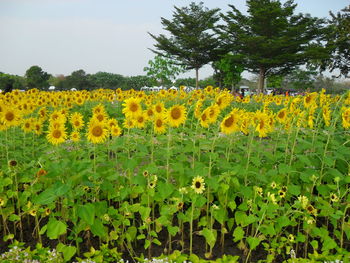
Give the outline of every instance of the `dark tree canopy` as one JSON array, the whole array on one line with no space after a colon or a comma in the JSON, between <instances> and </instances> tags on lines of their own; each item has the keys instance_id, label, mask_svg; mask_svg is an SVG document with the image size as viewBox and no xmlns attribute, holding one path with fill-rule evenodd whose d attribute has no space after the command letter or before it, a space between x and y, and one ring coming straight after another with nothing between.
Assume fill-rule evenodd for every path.
<instances>
[{"instance_id":1,"label":"dark tree canopy","mask_svg":"<svg viewBox=\"0 0 350 263\"><path fill-rule=\"evenodd\" d=\"M197 88L198 86L198 70L203 66L216 59L216 57L219 52L218 48L219 44L216 34L213 30L217 21L219 20L218 9L209 9L204 7L202 1L198 4L192 2L189 7L178 8L175 5L172 20L161 18L161 22L164 29L170 33L169 38L163 34L156 36L150 33L149 34L157 42L154 46L157 50L150 49L158 55L167 56L181 64L188 70L192 69L196 69Z\"/></svg>"},{"instance_id":2,"label":"dark tree canopy","mask_svg":"<svg viewBox=\"0 0 350 263\"><path fill-rule=\"evenodd\" d=\"M265 77L270 75L279 74L285 74L289 72L312 59L324 56L324 48L318 43L322 35L322 31L324 20L312 17L308 14L294 14L296 6L292 0L288 0L283 5L280 1L270 0L247 0L248 11L248 15L243 14L231 4L230 6L232 10L222 17L226 24L219 27L220 29L222 40L227 48L234 53L240 54L240 61L249 72L259 73L259 83L258 90L262 93Z\"/></svg>"},{"instance_id":3,"label":"dark tree canopy","mask_svg":"<svg viewBox=\"0 0 350 263\"><path fill-rule=\"evenodd\" d=\"M340 71L340 75L343 75L344 77L348 77L350 72L350 5L349 5L336 14L330 13L332 18L329 22L329 32L327 42L327 47L330 51L330 57L324 61L323 69L324 68L328 67L331 72L337 69Z\"/></svg>"},{"instance_id":4,"label":"dark tree canopy","mask_svg":"<svg viewBox=\"0 0 350 263\"><path fill-rule=\"evenodd\" d=\"M26 72L25 76L26 80L26 83L28 88L32 88L45 89L49 87L49 84L48 80L50 79L50 74L46 73L48 72L43 71L41 67L35 65L35 66L30 67Z\"/></svg>"}]
</instances>

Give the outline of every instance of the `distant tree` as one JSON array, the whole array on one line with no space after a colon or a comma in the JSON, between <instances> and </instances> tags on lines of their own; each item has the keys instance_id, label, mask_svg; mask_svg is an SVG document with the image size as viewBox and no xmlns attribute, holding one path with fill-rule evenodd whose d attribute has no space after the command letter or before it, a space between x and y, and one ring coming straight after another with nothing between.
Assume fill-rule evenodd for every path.
<instances>
[{"instance_id":1,"label":"distant tree","mask_svg":"<svg viewBox=\"0 0 350 263\"><path fill-rule=\"evenodd\" d=\"M315 87L315 81L318 74L318 73L315 69L311 68L301 69L302 68L297 68L285 77L282 85L286 88L288 89L299 90L303 91L306 90L313 90Z\"/></svg>"},{"instance_id":2,"label":"distant tree","mask_svg":"<svg viewBox=\"0 0 350 263\"><path fill-rule=\"evenodd\" d=\"M95 87L99 88L110 89L117 89L117 88L122 86L125 81L125 77L121 75L105 72L97 72L97 73L90 75L89 78L90 83Z\"/></svg>"},{"instance_id":3,"label":"distant tree","mask_svg":"<svg viewBox=\"0 0 350 263\"><path fill-rule=\"evenodd\" d=\"M237 85L242 78L241 75L244 70L244 67L240 64L238 63L239 59L237 56L230 53L225 54L220 60L213 62L212 66L213 66L215 72L217 77L220 81L220 86L224 87L229 88L233 90L235 85Z\"/></svg>"},{"instance_id":4,"label":"distant tree","mask_svg":"<svg viewBox=\"0 0 350 263\"><path fill-rule=\"evenodd\" d=\"M140 87L149 86L153 85L150 83L152 83L149 77L147 76L138 75L138 76L125 77L125 81L122 86L122 89L125 90L132 89L136 90L140 90L142 88Z\"/></svg>"},{"instance_id":5,"label":"distant tree","mask_svg":"<svg viewBox=\"0 0 350 263\"><path fill-rule=\"evenodd\" d=\"M204 79L199 81L199 83L200 87L204 88L208 86L212 86L215 87L219 86L217 81L216 80L213 76L209 76L211 77L208 77Z\"/></svg>"},{"instance_id":6,"label":"distant tree","mask_svg":"<svg viewBox=\"0 0 350 263\"><path fill-rule=\"evenodd\" d=\"M326 45L330 52L330 57L324 60L322 67L323 69L328 68L332 72L335 70L339 70L340 72L339 76L343 75L344 77L348 77L350 72L350 5L349 5L336 14L330 13L332 19L329 22L329 29L327 37L327 45Z\"/></svg>"},{"instance_id":7,"label":"distant tree","mask_svg":"<svg viewBox=\"0 0 350 263\"><path fill-rule=\"evenodd\" d=\"M25 87L25 80L24 78L20 76L7 74L3 73L0 72L0 89L5 93L10 92L14 89L16 89L23 90Z\"/></svg>"},{"instance_id":8,"label":"distant tree","mask_svg":"<svg viewBox=\"0 0 350 263\"><path fill-rule=\"evenodd\" d=\"M62 74L58 74L60 75L52 76L50 77L49 81L48 81L50 85L55 87L56 90L64 90L65 88L66 77Z\"/></svg>"},{"instance_id":9,"label":"distant tree","mask_svg":"<svg viewBox=\"0 0 350 263\"><path fill-rule=\"evenodd\" d=\"M228 5L233 9L226 14L222 14L222 18L226 24L219 26L221 34L222 41L229 50L237 54L241 54L240 61L246 69L251 72L259 74L258 91L263 92L265 78L270 75L285 74L291 71L298 66L304 64L311 59L320 58L325 56L325 50L318 42L324 34L323 30L324 20L307 15L299 14L295 15L294 12L297 5L293 3L293 0L288 0L282 5L280 1L270 0L247 0L248 11L248 15L244 15L236 8L232 5Z\"/></svg>"},{"instance_id":10,"label":"distant tree","mask_svg":"<svg viewBox=\"0 0 350 263\"><path fill-rule=\"evenodd\" d=\"M32 66L26 71L25 75L27 87L30 89L33 88L44 89L44 90L48 88L49 86L48 79L49 81L50 76L51 75L44 71L43 71L41 67L37 66Z\"/></svg>"},{"instance_id":11,"label":"distant tree","mask_svg":"<svg viewBox=\"0 0 350 263\"><path fill-rule=\"evenodd\" d=\"M173 13L173 18L171 21L162 17L161 22L165 30L170 33L170 38L162 34L158 36L149 33L152 38L158 42L154 45L157 50L152 50L156 54L167 57L168 56L172 59L179 62L179 64L184 66L188 70L194 69L196 73L196 87L198 87L198 72L201 67L217 59L218 54L221 52L218 48L219 44L216 34L213 30L217 21L219 20L218 9L212 9L204 8L202 1L198 4L192 2L189 7L179 8L175 6L175 10Z\"/></svg>"},{"instance_id":12,"label":"distant tree","mask_svg":"<svg viewBox=\"0 0 350 263\"><path fill-rule=\"evenodd\" d=\"M190 87L195 87L196 85L196 79L194 78L180 78L176 80L174 84L175 87L185 86Z\"/></svg>"},{"instance_id":13,"label":"distant tree","mask_svg":"<svg viewBox=\"0 0 350 263\"><path fill-rule=\"evenodd\" d=\"M65 89L70 89L74 88L78 90L90 90L93 88L90 81L89 80L89 75L86 74L84 70L80 69L71 73L71 75L66 77L66 81L64 85L65 87Z\"/></svg>"},{"instance_id":14,"label":"distant tree","mask_svg":"<svg viewBox=\"0 0 350 263\"><path fill-rule=\"evenodd\" d=\"M185 70L183 66L179 65L174 61L167 57L163 57L159 55L156 55L153 60L149 60L148 63L148 67L144 67L144 71L146 72L148 77L154 82L154 85L158 85L169 86L173 83L172 82L179 74L184 72Z\"/></svg>"}]
</instances>

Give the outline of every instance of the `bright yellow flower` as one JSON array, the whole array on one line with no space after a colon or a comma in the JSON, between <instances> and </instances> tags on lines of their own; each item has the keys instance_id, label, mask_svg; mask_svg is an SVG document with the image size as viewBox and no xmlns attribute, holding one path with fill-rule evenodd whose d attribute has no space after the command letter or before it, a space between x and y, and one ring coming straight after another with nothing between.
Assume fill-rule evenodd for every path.
<instances>
[{"instance_id":1,"label":"bright yellow flower","mask_svg":"<svg viewBox=\"0 0 350 263\"><path fill-rule=\"evenodd\" d=\"M106 128L106 127L105 123L101 122L103 123L97 121L93 119L91 119L88 126L87 138L89 142L91 142L95 144L98 143L102 143L107 139L108 135L108 131Z\"/></svg>"},{"instance_id":2,"label":"bright yellow flower","mask_svg":"<svg viewBox=\"0 0 350 263\"><path fill-rule=\"evenodd\" d=\"M185 123L186 119L186 108L182 105L174 105L168 110L167 115L167 120L170 126L173 127L179 127L180 125Z\"/></svg>"}]
</instances>

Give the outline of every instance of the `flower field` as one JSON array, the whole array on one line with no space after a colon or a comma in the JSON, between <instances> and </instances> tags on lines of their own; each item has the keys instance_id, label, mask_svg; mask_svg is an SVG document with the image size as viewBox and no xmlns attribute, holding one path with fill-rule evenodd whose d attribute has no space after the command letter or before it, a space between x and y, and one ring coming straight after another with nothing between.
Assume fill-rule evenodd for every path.
<instances>
[{"instance_id":1,"label":"flower field","mask_svg":"<svg viewBox=\"0 0 350 263\"><path fill-rule=\"evenodd\" d=\"M19 250L30 258L39 262L118 262L123 259L132 262L142 262L151 257L166 257L173 262L208 262L301 262L350 261L350 93L339 96L326 95L324 91L295 97L255 95L243 98L233 96L227 91L209 86L203 90L196 90L189 93L173 90L150 93L116 90L45 92L34 89L23 92L15 91L0 95L0 238L1 262L23 262L23 259L12 260L10 254Z\"/></svg>"}]
</instances>

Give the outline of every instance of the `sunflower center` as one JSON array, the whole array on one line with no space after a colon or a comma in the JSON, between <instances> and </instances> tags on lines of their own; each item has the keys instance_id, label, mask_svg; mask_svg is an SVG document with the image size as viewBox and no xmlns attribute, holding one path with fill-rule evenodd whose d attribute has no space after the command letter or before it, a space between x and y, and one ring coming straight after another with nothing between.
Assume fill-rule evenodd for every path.
<instances>
[{"instance_id":1,"label":"sunflower center","mask_svg":"<svg viewBox=\"0 0 350 263\"><path fill-rule=\"evenodd\" d=\"M30 127L30 123L25 123L25 127L28 128Z\"/></svg>"},{"instance_id":2,"label":"sunflower center","mask_svg":"<svg viewBox=\"0 0 350 263\"><path fill-rule=\"evenodd\" d=\"M62 133L60 130L54 130L54 132L52 134L53 137L57 139L59 139L61 137Z\"/></svg>"},{"instance_id":3,"label":"sunflower center","mask_svg":"<svg viewBox=\"0 0 350 263\"><path fill-rule=\"evenodd\" d=\"M103 130L102 127L98 126L96 126L92 129L92 133L95 137L99 137L103 134Z\"/></svg>"},{"instance_id":4,"label":"sunflower center","mask_svg":"<svg viewBox=\"0 0 350 263\"><path fill-rule=\"evenodd\" d=\"M74 124L77 128L80 124L80 122L79 121L75 121Z\"/></svg>"},{"instance_id":5,"label":"sunflower center","mask_svg":"<svg viewBox=\"0 0 350 263\"><path fill-rule=\"evenodd\" d=\"M156 125L158 128L162 127L163 122L162 121L161 119L157 119L156 124Z\"/></svg>"},{"instance_id":6,"label":"sunflower center","mask_svg":"<svg viewBox=\"0 0 350 263\"><path fill-rule=\"evenodd\" d=\"M230 116L230 117L226 119L224 123L225 127L231 127L234 121L234 120L233 116Z\"/></svg>"},{"instance_id":7,"label":"sunflower center","mask_svg":"<svg viewBox=\"0 0 350 263\"><path fill-rule=\"evenodd\" d=\"M262 120L261 119L259 125L261 130L262 129L263 129L265 125L264 126L264 121Z\"/></svg>"},{"instance_id":8,"label":"sunflower center","mask_svg":"<svg viewBox=\"0 0 350 263\"><path fill-rule=\"evenodd\" d=\"M138 109L138 105L135 103L131 103L130 107L130 111L132 112L136 112Z\"/></svg>"},{"instance_id":9,"label":"sunflower center","mask_svg":"<svg viewBox=\"0 0 350 263\"><path fill-rule=\"evenodd\" d=\"M195 184L195 186L198 190L201 186L201 183L197 181Z\"/></svg>"},{"instance_id":10,"label":"sunflower center","mask_svg":"<svg viewBox=\"0 0 350 263\"><path fill-rule=\"evenodd\" d=\"M178 108L174 108L171 112L171 117L176 120L180 118L181 116L181 110Z\"/></svg>"},{"instance_id":11,"label":"sunflower center","mask_svg":"<svg viewBox=\"0 0 350 263\"><path fill-rule=\"evenodd\" d=\"M103 121L104 117L102 114L98 114L100 115L97 115L97 119L100 121Z\"/></svg>"},{"instance_id":12,"label":"sunflower center","mask_svg":"<svg viewBox=\"0 0 350 263\"><path fill-rule=\"evenodd\" d=\"M144 118L142 116L138 118L138 122L141 123L145 122L144 121Z\"/></svg>"},{"instance_id":13,"label":"sunflower center","mask_svg":"<svg viewBox=\"0 0 350 263\"><path fill-rule=\"evenodd\" d=\"M7 121L11 121L14 120L15 116L12 112L7 112L5 116L5 118Z\"/></svg>"},{"instance_id":14,"label":"sunflower center","mask_svg":"<svg viewBox=\"0 0 350 263\"><path fill-rule=\"evenodd\" d=\"M278 115L279 118L282 119L284 118L285 114L284 110L282 113L281 111Z\"/></svg>"},{"instance_id":15,"label":"sunflower center","mask_svg":"<svg viewBox=\"0 0 350 263\"><path fill-rule=\"evenodd\" d=\"M156 107L156 110L159 114L162 110L162 109L158 104Z\"/></svg>"},{"instance_id":16,"label":"sunflower center","mask_svg":"<svg viewBox=\"0 0 350 263\"><path fill-rule=\"evenodd\" d=\"M201 117L202 121L206 121L207 117L207 115L206 114L202 114Z\"/></svg>"}]
</instances>

